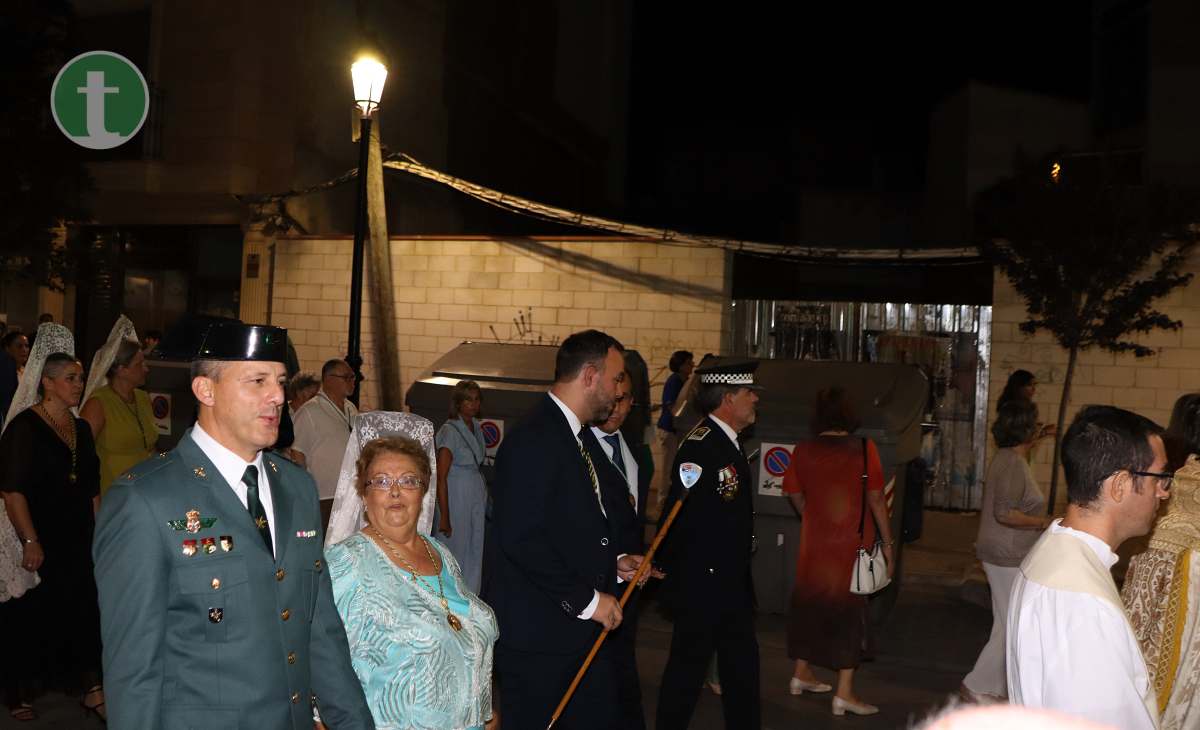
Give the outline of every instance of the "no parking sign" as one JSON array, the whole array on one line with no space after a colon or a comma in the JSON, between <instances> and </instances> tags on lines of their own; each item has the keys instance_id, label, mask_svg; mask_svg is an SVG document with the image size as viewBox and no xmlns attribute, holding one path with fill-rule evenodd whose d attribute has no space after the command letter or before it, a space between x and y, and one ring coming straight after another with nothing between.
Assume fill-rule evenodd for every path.
<instances>
[{"instance_id":1,"label":"no parking sign","mask_svg":"<svg viewBox=\"0 0 1200 730\"><path fill-rule=\"evenodd\" d=\"M792 446L787 444L769 443L763 443L760 447L760 459L759 468L760 482L758 490L760 494L775 496L782 496L782 486L783 478L790 464Z\"/></svg>"},{"instance_id":2,"label":"no parking sign","mask_svg":"<svg viewBox=\"0 0 1200 730\"><path fill-rule=\"evenodd\" d=\"M171 436L171 420L172 400L171 395L160 393L148 393L155 422L158 434L167 436Z\"/></svg>"},{"instance_id":3,"label":"no parking sign","mask_svg":"<svg viewBox=\"0 0 1200 730\"><path fill-rule=\"evenodd\" d=\"M504 422L500 419L480 419L480 427L484 440L486 457L485 464L493 464L496 453L503 439L504 427Z\"/></svg>"}]
</instances>

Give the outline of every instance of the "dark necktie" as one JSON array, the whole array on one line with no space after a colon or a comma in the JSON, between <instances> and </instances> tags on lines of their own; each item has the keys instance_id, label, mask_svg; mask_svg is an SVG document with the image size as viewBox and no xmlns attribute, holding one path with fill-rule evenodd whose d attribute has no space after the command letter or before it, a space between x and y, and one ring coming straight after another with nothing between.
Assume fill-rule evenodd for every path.
<instances>
[{"instance_id":1,"label":"dark necktie","mask_svg":"<svg viewBox=\"0 0 1200 730\"><path fill-rule=\"evenodd\" d=\"M264 508L259 498L258 481L258 468L254 465L248 465L241 480L247 486L247 508L268 551L273 555L273 548L270 529Z\"/></svg>"},{"instance_id":2,"label":"dark necktie","mask_svg":"<svg viewBox=\"0 0 1200 730\"><path fill-rule=\"evenodd\" d=\"M619 438L619 434L613 433L602 437L612 447L612 460L615 465L623 476L627 477L625 466L623 460L623 456Z\"/></svg>"}]
</instances>

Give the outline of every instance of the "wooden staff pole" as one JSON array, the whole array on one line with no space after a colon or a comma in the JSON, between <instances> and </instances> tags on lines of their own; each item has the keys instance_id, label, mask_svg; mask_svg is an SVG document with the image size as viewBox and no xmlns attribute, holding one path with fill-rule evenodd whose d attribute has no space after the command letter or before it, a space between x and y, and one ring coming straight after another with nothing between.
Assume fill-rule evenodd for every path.
<instances>
[{"instance_id":1,"label":"wooden staff pole","mask_svg":"<svg viewBox=\"0 0 1200 730\"><path fill-rule=\"evenodd\" d=\"M666 520L656 534L649 549L645 555L635 574L628 584L619 601L619 605L623 609L635 588L652 566L652 559L662 540L668 532L687 497L689 490L684 488L682 496L673 506ZM553 727L566 707L609 633L609 629L604 629L597 638L587 656L555 710L546 729L548 730Z\"/></svg>"}]
</instances>

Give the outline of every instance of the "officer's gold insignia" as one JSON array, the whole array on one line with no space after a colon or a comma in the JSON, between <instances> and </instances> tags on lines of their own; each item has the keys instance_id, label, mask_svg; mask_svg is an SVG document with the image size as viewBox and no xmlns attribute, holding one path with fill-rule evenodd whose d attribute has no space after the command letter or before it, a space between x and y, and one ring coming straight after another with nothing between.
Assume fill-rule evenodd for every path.
<instances>
[{"instance_id":1,"label":"officer's gold insignia","mask_svg":"<svg viewBox=\"0 0 1200 730\"><path fill-rule=\"evenodd\" d=\"M197 467L193 470L196 477L201 478L206 478L206 470L202 467Z\"/></svg>"},{"instance_id":2,"label":"officer's gold insignia","mask_svg":"<svg viewBox=\"0 0 1200 730\"><path fill-rule=\"evenodd\" d=\"M722 468L718 473L718 479L717 494L725 501L732 501L737 495L739 488L739 481L736 469L732 464Z\"/></svg>"}]
</instances>

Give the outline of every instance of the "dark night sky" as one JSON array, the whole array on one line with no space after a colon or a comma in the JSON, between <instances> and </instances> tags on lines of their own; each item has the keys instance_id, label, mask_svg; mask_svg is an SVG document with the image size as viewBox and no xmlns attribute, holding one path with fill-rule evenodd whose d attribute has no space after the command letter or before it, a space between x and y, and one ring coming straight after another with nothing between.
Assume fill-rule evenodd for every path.
<instances>
[{"instance_id":1,"label":"dark night sky","mask_svg":"<svg viewBox=\"0 0 1200 730\"><path fill-rule=\"evenodd\" d=\"M731 235L774 237L784 232L761 221L802 187L871 188L878 192L919 192L923 186L929 115L936 103L969 79L1086 100L1090 83L1091 12L1089 0L1012 1L889 5L861 3L788 3L779 8L747 3L715 6L712 12L696 13L694 4L637 3L634 10L630 118L629 212L645 222L666 225L698 224ZM682 158L720 159L729 176L711 191L712 201L682 200L671 189ZM796 161L784 159L797 136L824 146L829 152L811 166L822 170L816 176L796 173ZM836 169L862 167L869 160L867 180L837 177ZM698 222L697 209L710 210Z\"/></svg>"}]
</instances>

